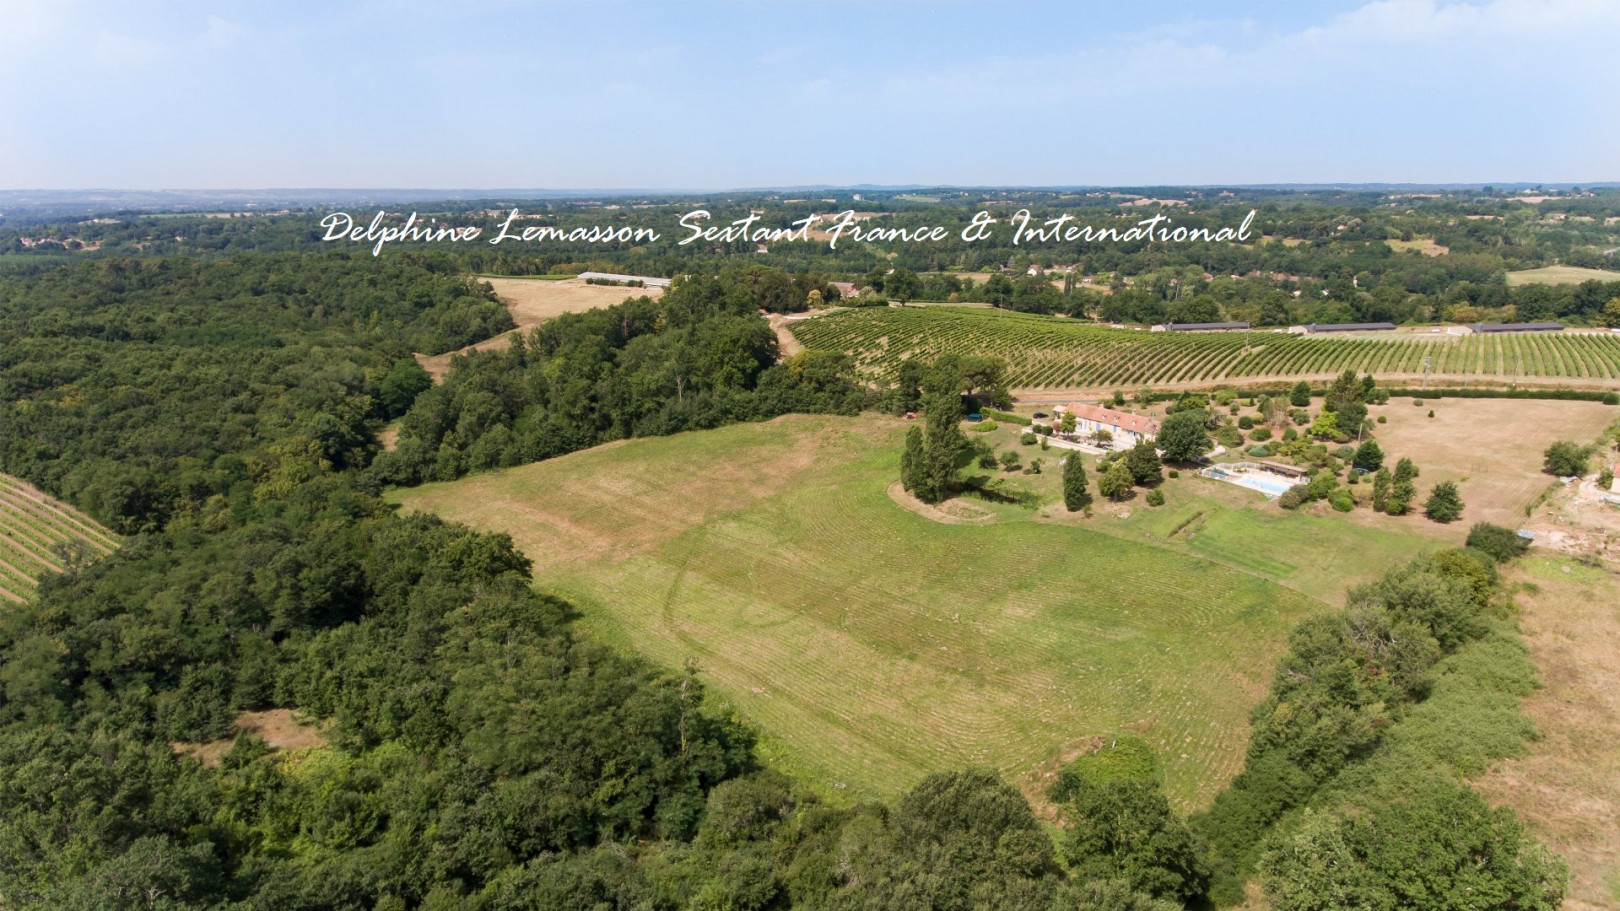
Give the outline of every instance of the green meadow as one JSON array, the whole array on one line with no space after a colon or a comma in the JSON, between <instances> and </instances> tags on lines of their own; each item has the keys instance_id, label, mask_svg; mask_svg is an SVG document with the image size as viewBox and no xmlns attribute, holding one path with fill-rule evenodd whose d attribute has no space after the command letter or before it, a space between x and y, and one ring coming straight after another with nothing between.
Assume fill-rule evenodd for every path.
<instances>
[{"instance_id":1,"label":"green meadow","mask_svg":"<svg viewBox=\"0 0 1620 911\"><path fill-rule=\"evenodd\" d=\"M1289 628L1304 614L1341 601L1344 588L1432 544L1414 536L1361 527L1339 517L1284 514L1251 492L1195 477L1168 481L1166 507L1100 504L1089 518L1002 504L971 504L954 525L922 516L891 498L905 423L871 415L854 419L804 416L615 444L509 470L392 492L393 502L509 534L534 561L537 586L574 602L589 633L678 669L693 664L718 705L743 717L761 733L765 757L835 801L895 795L931 771L973 765L993 766L1035 796L1055 763L1115 738L1138 737L1154 749L1169 797L1184 809L1205 805L1242 766L1249 708L1261 698ZM1038 493L1056 480L1054 452L1047 472L1030 480Z\"/></svg>"}]
</instances>

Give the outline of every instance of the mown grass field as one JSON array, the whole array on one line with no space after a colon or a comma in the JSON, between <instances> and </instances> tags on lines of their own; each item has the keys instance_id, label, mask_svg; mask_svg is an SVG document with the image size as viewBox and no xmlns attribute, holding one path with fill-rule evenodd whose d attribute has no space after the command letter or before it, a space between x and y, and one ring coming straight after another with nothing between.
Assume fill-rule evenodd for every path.
<instances>
[{"instance_id":1,"label":"mown grass field","mask_svg":"<svg viewBox=\"0 0 1620 911\"><path fill-rule=\"evenodd\" d=\"M37 580L43 572L58 572L63 569L61 546L82 541L87 558L110 552L119 543L114 535L84 515L20 480L0 473L0 603L26 601L34 594Z\"/></svg>"},{"instance_id":2,"label":"mown grass field","mask_svg":"<svg viewBox=\"0 0 1620 911\"><path fill-rule=\"evenodd\" d=\"M1112 329L1070 319L983 309L924 307L853 308L793 324L793 332L806 347L850 352L866 375L890 380L902 359L913 357L932 359L946 353L995 355L1008 360L1010 385L1016 389L1132 390L1144 386L1163 388L1211 386L1216 384L1330 378L1350 368L1380 377L1414 379L1424 375L1425 361L1433 383L1514 382L1620 389L1620 336L1595 332L1526 333L1456 336L1439 333L1397 333L1349 338L1294 335L1281 332L1158 333L1142 330Z\"/></svg>"},{"instance_id":3,"label":"mown grass field","mask_svg":"<svg viewBox=\"0 0 1620 911\"><path fill-rule=\"evenodd\" d=\"M1249 710L1262 694L1287 631L1304 614L1343 597L1342 571L1359 580L1412 553L1412 543L1344 523L1298 515L1249 516L1260 496L1196 478L1176 490L1175 508L1206 513L1171 535L1186 513L1145 511L1075 520L1006 505L986 506L994 522L944 525L906 510L890 498L905 424L893 419L792 416L765 423L619 443L506 471L391 493L408 510L423 510L509 534L534 561L538 585L576 601L590 632L676 668L692 658L716 694L763 733L765 755L835 799L894 795L933 770L976 764L993 766L1034 794L1038 768L1091 738L1134 732L1154 747L1165 769L1167 793L1184 809L1204 805L1241 767Z\"/></svg>"}]
</instances>

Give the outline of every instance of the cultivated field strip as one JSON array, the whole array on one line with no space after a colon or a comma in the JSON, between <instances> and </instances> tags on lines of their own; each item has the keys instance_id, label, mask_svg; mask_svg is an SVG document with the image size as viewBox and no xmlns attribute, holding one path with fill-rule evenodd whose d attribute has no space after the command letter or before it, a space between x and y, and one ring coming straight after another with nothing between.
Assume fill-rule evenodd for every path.
<instances>
[{"instance_id":1,"label":"cultivated field strip","mask_svg":"<svg viewBox=\"0 0 1620 911\"><path fill-rule=\"evenodd\" d=\"M44 572L61 572L64 547L81 541L90 557L109 553L118 543L116 536L77 511L17 479L0 474L0 602L19 602L27 600L34 594L38 578Z\"/></svg>"},{"instance_id":2,"label":"cultivated field strip","mask_svg":"<svg viewBox=\"0 0 1620 911\"><path fill-rule=\"evenodd\" d=\"M1168 333L1110 329L1059 318L977 309L907 307L853 309L794 324L793 333L809 348L850 352L863 372L877 379L891 379L901 360L914 357L929 359L945 354L995 354L1010 362L1010 385L1016 388L1119 388L1331 377L1349 368L1388 377L1423 375L1427 358L1429 376L1454 381L1568 380L1579 385L1620 387L1620 335L1591 333L1446 335L1439 333L1403 333L1372 337L1316 337L1278 332Z\"/></svg>"}]
</instances>

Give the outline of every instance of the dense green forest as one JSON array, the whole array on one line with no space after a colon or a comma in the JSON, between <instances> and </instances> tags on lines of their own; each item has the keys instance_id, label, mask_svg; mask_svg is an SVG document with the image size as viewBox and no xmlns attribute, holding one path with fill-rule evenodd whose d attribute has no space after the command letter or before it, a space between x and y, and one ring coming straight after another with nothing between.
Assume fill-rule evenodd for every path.
<instances>
[{"instance_id":1,"label":"dense green forest","mask_svg":"<svg viewBox=\"0 0 1620 911\"><path fill-rule=\"evenodd\" d=\"M1203 816L1178 819L1153 781L1080 763L1063 773L1049 798L1068 824L1054 839L1018 790L984 769L932 775L892 804L832 808L759 764L749 729L707 705L694 668L664 669L595 643L572 630L573 606L530 589L529 564L507 538L389 511L378 489L547 457L609 440L805 411L852 412L875 403L841 354L810 351L782 360L757 308L777 309L778 279L692 277L662 296L550 321L512 349L458 358L444 384L433 388L408 353L446 351L511 326L505 311L445 252L238 252L217 257L107 257L9 273L0 284L0 470L24 477L131 536L112 557L42 581L36 602L0 614L0 906L24 908L869 908L1166 909L1233 900L1242 878L1257 871L1280 908L1305 908L1324 889L1382 906L1431 906L1434 895L1490 895L1490 908L1554 908L1562 894L1563 869L1456 777L1516 748L1527 733L1516 704L1532 677L1489 555L1462 550L1422 559L1351 595L1346 611L1302 623L1261 707L1245 773ZM175 748L231 736L237 712L274 707L322 720L328 747L293 761L242 735L214 765ZM380 455L375 431L403 414L399 448ZM1365 818L1402 835L1395 846L1369 846ZM1401 874L1412 845L1427 845L1419 884Z\"/></svg>"},{"instance_id":2,"label":"dense green forest","mask_svg":"<svg viewBox=\"0 0 1620 911\"><path fill-rule=\"evenodd\" d=\"M398 448L377 457L371 472L380 482L405 484L455 478L468 471L516 465L631 436L659 435L794 412L857 413L872 396L855 382L852 361L840 353L806 351L779 362L776 334L757 316L758 297L728 293L725 281L698 278L680 282L657 302L643 296L612 307L559 317L539 326L526 340L503 350L473 353L459 359L446 382L422 394L402 422Z\"/></svg>"},{"instance_id":3,"label":"dense green forest","mask_svg":"<svg viewBox=\"0 0 1620 911\"><path fill-rule=\"evenodd\" d=\"M407 404L379 394L394 364L414 351L433 353L453 349L512 326L510 317L485 286L465 279L444 256L413 254L376 262L343 253L243 256L207 262L185 258L96 260L28 277L0 278L0 463L8 471L70 500L121 533L160 528L169 517L216 496L249 490L257 481L289 482L327 465L340 468L368 463L376 422Z\"/></svg>"}]
</instances>

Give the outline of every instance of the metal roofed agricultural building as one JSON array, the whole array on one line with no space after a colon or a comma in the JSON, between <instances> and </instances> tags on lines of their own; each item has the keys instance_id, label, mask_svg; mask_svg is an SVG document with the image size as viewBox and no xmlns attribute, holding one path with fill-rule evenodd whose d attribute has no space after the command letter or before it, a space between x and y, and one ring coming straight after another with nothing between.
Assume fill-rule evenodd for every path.
<instances>
[{"instance_id":1,"label":"metal roofed agricultural building","mask_svg":"<svg viewBox=\"0 0 1620 911\"><path fill-rule=\"evenodd\" d=\"M1544 322L1510 323L1494 324L1477 323L1469 327L1474 333L1530 332L1562 331L1565 327L1560 323L1548 321Z\"/></svg>"},{"instance_id":2,"label":"metal roofed agricultural building","mask_svg":"<svg viewBox=\"0 0 1620 911\"><path fill-rule=\"evenodd\" d=\"M1247 330L1251 327L1249 321L1241 322L1225 322L1191 323L1182 324L1170 323L1152 326L1152 331L1190 332L1223 331L1236 331Z\"/></svg>"},{"instance_id":3,"label":"metal roofed agricultural building","mask_svg":"<svg viewBox=\"0 0 1620 911\"><path fill-rule=\"evenodd\" d=\"M1365 323L1318 324L1310 324L1305 327L1305 331L1310 334L1340 332L1385 331L1393 331L1398 327L1390 322L1367 322Z\"/></svg>"}]
</instances>

